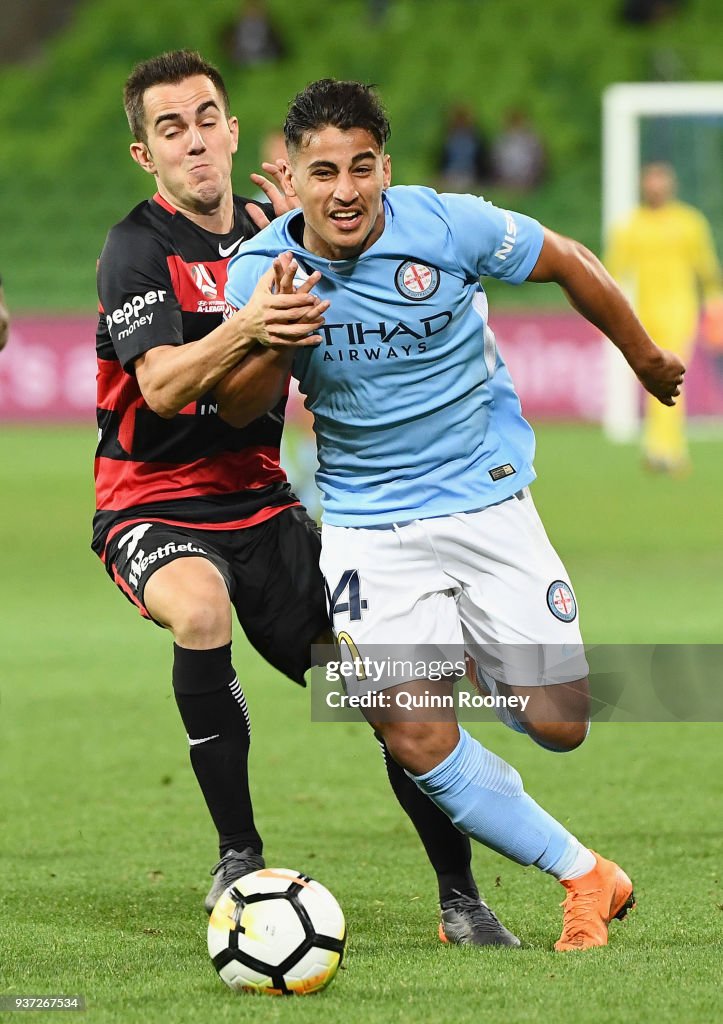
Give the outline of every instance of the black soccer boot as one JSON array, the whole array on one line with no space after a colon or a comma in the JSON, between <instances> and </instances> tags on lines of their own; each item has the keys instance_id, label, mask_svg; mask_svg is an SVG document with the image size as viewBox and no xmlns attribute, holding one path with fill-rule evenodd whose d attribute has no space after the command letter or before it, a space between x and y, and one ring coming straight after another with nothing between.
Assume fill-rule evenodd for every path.
<instances>
[{"instance_id":1,"label":"black soccer boot","mask_svg":"<svg viewBox=\"0 0 723 1024\"><path fill-rule=\"evenodd\" d=\"M520 940L504 926L481 898L453 890L454 895L444 901L441 907L441 918L439 928L439 936L442 942L464 945L520 947Z\"/></svg>"},{"instance_id":2,"label":"black soccer boot","mask_svg":"<svg viewBox=\"0 0 723 1024\"><path fill-rule=\"evenodd\" d=\"M204 906L209 916L213 911L216 903L224 891L240 877L265 867L264 857L248 846L240 853L232 849L227 852L214 867L210 873L214 877L214 881L204 901Z\"/></svg>"}]
</instances>

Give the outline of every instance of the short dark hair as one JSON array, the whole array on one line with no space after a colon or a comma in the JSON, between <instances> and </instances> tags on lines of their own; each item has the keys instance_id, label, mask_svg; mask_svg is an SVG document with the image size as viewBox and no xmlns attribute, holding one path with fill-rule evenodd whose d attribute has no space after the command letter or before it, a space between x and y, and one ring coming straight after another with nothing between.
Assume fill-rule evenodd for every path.
<instances>
[{"instance_id":1,"label":"short dark hair","mask_svg":"<svg viewBox=\"0 0 723 1024\"><path fill-rule=\"evenodd\" d=\"M344 131L360 128L369 132L382 150L391 133L391 129L385 110L373 87L356 81L343 81L327 78L312 82L294 98L290 105L284 127L284 134L288 149L299 149L308 141L307 135L330 125Z\"/></svg>"},{"instance_id":2,"label":"short dark hair","mask_svg":"<svg viewBox=\"0 0 723 1024\"><path fill-rule=\"evenodd\" d=\"M160 84L177 84L192 76L201 75L208 77L216 88L223 102L226 117L230 116L230 107L228 93L222 77L217 68L202 58L198 51L178 50L165 53L137 64L125 84L124 93L124 106L131 132L137 141L147 142L145 122L144 97L147 89Z\"/></svg>"}]
</instances>

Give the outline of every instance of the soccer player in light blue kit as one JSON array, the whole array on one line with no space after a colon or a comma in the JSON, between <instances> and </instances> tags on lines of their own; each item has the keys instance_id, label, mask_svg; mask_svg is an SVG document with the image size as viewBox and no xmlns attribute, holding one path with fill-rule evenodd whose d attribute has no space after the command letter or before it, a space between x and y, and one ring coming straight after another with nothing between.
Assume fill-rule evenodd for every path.
<instances>
[{"instance_id":1,"label":"soccer player in light blue kit","mask_svg":"<svg viewBox=\"0 0 723 1024\"><path fill-rule=\"evenodd\" d=\"M438 194L423 187L391 187L387 118L373 90L357 83L322 80L297 95L284 125L289 158L283 181L286 193L301 204L244 245L230 267L226 298L240 308L273 263L279 290L288 291L319 272L315 293L329 304L319 346L296 353L257 350L228 378L220 398L223 416L243 418L246 401L276 400L292 368L315 419L323 503L322 560L335 632L351 650L402 643L407 657L430 648L475 650L481 683L496 692L528 697L526 713L506 721L550 749L571 750L586 738L589 695L574 591L563 565L548 540L530 497L534 439L488 324L487 302L478 278L490 275L510 282L557 281L577 309L617 344L646 388L666 405L673 405L685 370L679 359L655 346L596 257L527 217L503 211L476 197ZM371 708L366 717L384 738L392 755L460 830L523 865L534 865L560 880L567 890L562 935L555 949L572 950L607 944L609 922L634 905L632 884L622 869L587 848L525 793L519 773L460 727L453 709L437 712L437 722L421 721L414 711L381 717ZM449 692L451 683L389 678L387 694ZM532 679L526 651L543 670Z\"/></svg>"}]
</instances>

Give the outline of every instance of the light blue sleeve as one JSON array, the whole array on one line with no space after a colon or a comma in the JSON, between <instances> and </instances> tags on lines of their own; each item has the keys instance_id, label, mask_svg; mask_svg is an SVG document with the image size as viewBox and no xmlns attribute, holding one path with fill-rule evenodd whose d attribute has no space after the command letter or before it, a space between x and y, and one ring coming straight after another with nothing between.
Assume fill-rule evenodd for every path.
<instances>
[{"instance_id":1,"label":"light blue sleeve","mask_svg":"<svg viewBox=\"0 0 723 1024\"><path fill-rule=\"evenodd\" d=\"M454 254L466 276L474 277L487 276L501 279L513 284L519 284L526 280L537 262L543 244L543 229L539 222L525 215L501 209L480 197L469 195L444 194L440 196L445 208Z\"/></svg>"},{"instance_id":2,"label":"light blue sleeve","mask_svg":"<svg viewBox=\"0 0 723 1024\"><path fill-rule=\"evenodd\" d=\"M272 262L272 257L252 253L246 254L241 251L228 263L228 276L224 296L227 308L226 315L230 315L233 311L241 308L248 302L258 282Z\"/></svg>"}]
</instances>

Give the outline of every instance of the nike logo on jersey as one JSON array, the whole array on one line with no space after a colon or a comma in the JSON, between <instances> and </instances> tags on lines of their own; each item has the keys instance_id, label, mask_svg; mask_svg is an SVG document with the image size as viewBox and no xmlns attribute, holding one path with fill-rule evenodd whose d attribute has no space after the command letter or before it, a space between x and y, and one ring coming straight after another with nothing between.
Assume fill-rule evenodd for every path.
<instances>
[{"instance_id":1,"label":"nike logo on jersey","mask_svg":"<svg viewBox=\"0 0 723 1024\"><path fill-rule=\"evenodd\" d=\"M220 256L224 258L230 255L244 240L245 235L240 237L240 238L227 247L222 246L220 242L218 248Z\"/></svg>"},{"instance_id":2,"label":"nike logo on jersey","mask_svg":"<svg viewBox=\"0 0 723 1024\"><path fill-rule=\"evenodd\" d=\"M189 744L191 747L205 743L216 738L219 738L220 734L214 734L214 735L202 738L193 739L189 736L188 738Z\"/></svg>"}]
</instances>

